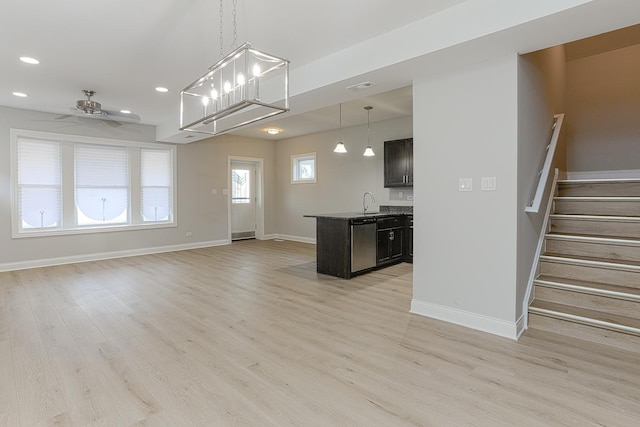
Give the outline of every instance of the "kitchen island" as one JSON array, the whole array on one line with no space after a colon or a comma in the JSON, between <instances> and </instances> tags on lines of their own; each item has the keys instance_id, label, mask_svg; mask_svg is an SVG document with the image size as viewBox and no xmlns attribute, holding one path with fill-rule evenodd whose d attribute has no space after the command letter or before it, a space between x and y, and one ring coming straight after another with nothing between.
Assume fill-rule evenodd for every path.
<instances>
[{"instance_id":1,"label":"kitchen island","mask_svg":"<svg viewBox=\"0 0 640 427\"><path fill-rule=\"evenodd\" d=\"M359 212L303 215L316 219L317 272L342 278L349 279L354 276L403 261L412 261L412 207L380 206L380 212L370 213Z\"/></svg>"}]
</instances>

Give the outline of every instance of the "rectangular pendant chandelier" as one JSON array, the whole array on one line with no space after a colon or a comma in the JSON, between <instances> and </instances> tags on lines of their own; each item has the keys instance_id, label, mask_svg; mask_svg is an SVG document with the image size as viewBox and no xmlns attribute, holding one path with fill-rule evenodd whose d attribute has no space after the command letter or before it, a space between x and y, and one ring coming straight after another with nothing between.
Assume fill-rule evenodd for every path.
<instances>
[{"instance_id":1,"label":"rectangular pendant chandelier","mask_svg":"<svg viewBox=\"0 0 640 427\"><path fill-rule=\"evenodd\" d=\"M289 111L289 61L254 49L249 43L245 43L209 68L209 71L181 91L180 120L180 130L215 135L220 135L248 124Z\"/></svg>"}]
</instances>

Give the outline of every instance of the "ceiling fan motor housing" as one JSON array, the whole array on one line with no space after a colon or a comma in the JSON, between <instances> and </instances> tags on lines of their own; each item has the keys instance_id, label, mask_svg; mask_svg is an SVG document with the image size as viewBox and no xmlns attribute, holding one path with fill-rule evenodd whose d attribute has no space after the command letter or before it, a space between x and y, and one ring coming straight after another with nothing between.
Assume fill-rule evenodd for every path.
<instances>
[{"instance_id":1,"label":"ceiling fan motor housing","mask_svg":"<svg viewBox=\"0 0 640 427\"><path fill-rule=\"evenodd\" d=\"M76 108L86 114L92 115L93 114L98 114L102 113L101 106L100 102L93 101L89 98L95 94L95 92L91 90L83 90L88 99L84 100L78 100L76 104Z\"/></svg>"},{"instance_id":2,"label":"ceiling fan motor housing","mask_svg":"<svg viewBox=\"0 0 640 427\"><path fill-rule=\"evenodd\" d=\"M87 100L78 100L77 103L77 108L87 114L97 114L101 113L101 104L95 101Z\"/></svg>"}]
</instances>

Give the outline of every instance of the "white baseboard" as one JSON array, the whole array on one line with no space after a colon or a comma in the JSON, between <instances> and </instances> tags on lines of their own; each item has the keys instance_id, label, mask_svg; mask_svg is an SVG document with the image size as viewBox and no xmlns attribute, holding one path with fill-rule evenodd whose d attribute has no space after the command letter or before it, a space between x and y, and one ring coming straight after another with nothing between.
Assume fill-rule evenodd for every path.
<instances>
[{"instance_id":1,"label":"white baseboard","mask_svg":"<svg viewBox=\"0 0 640 427\"><path fill-rule=\"evenodd\" d=\"M11 263L6 263L0 264L0 272L10 271L58 265L118 258L177 251L195 249L217 246L227 245L230 243L227 239L223 240L200 242L194 243L135 249L120 251L106 252L73 256L51 258Z\"/></svg>"},{"instance_id":2,"label":"white baseboard","mask_svg":"<svg viewBox=\"0 0 640 427\"><path fill-rule=\"evenodd\" d=\"M607 171L581 171L567 172L567 179L575 180L604 179L640 179L640 170L611 170Z\"/></svg>"},{"instance_id":3,"label":"white baseboard","mask_svg":"<svg viewBox=\"0 0 640 427\"><path fill-rule=\"evenodd\" d=\"M273 236L272 239L280 239L290 241L300 242L303 243L316 244L316 239L312 238L297 236L281 234L274 234L268 236ZM265 238L266 240L266 235Z\"/></svg>"},{"instance_id":4,"label":"white baseboard","mask_svg":"<svg viewBox=\"0 0 640 427\"><path fill-rule=\"evenodd\" d=\"M411 303L411 313L433 318L473 329L516 340L522 332L524 325L523 316L516 322L511 322L445 306L426 302L413 299Z\"/></svg>"}]
</instances>

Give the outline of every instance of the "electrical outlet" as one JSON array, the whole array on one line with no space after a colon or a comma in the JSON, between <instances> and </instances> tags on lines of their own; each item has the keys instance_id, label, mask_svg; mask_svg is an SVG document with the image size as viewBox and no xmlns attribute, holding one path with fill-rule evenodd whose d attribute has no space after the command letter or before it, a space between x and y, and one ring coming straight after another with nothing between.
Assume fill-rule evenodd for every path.
<instances>
[{"instance_id":1,"label":"electrical outlet","mask_svg":"<svg viewBox=\"0 0 640 427\"><path fill-rule=\"evenodd\" d=\"M186 238L187 237L191 237L192 236L192 232L188 231L185 233Z\"/></svg>"}]
</instances>

